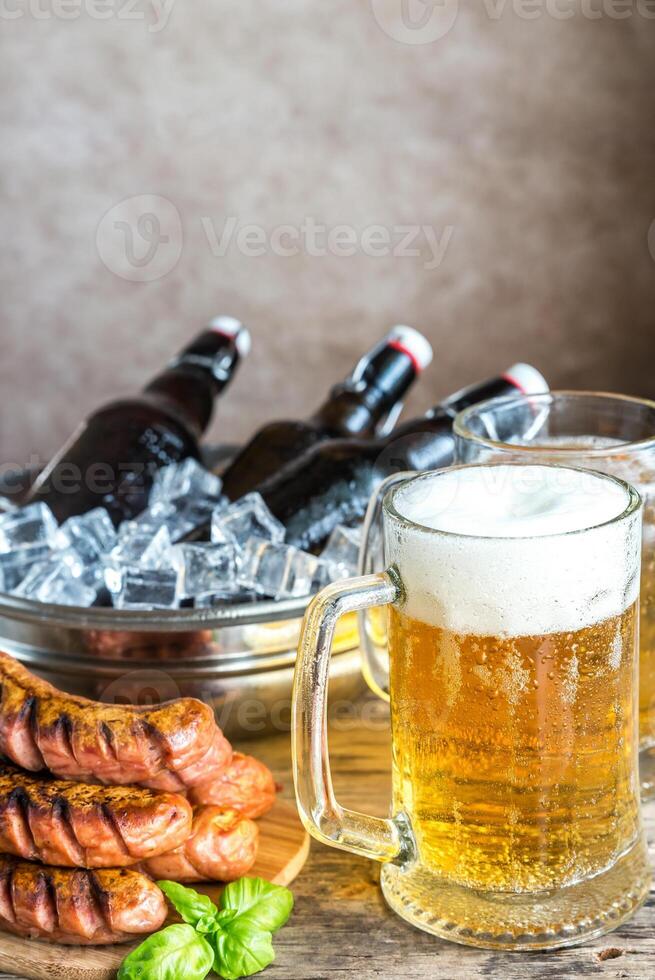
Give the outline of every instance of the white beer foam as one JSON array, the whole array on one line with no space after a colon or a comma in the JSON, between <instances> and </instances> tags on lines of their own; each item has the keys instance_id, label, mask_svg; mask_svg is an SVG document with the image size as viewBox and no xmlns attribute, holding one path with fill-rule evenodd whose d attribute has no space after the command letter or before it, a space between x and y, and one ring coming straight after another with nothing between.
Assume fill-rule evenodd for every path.
<instances>
[{"instance_id":1,"label":"white beer foam","mask_svg":"<svg viewBox=\"0 0 655 980\"><path fill-rule=\"evenodd\" d=\"M396 565L408 595L403 610L413 618L457 632L478 635L518 636L576 630L620 613L638 598L641 512L624 521L610 523L625 511L630 499L627 490L610 479L591 472L561 467L496 465L461 467L418 478L394 491L394 506L398 515L422 527L406 526L395 520L387 522L385 540L387 563Z\"/></svg>"}]
</instances>

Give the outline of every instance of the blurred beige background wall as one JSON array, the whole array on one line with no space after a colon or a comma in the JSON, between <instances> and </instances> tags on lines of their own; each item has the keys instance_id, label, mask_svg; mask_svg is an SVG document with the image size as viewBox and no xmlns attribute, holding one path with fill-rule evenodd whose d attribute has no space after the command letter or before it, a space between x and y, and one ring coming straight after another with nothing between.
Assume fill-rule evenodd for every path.
<instances>
[{"instance_id":1,"label":"blurred beige background wall","mask_svg":"<svg viewBox=\"0 0 655 980\"><path fill-rule=\"evenodd\" d=\"M436 347L435 363L409 406L422 409L450 390L518 359L532 359L557 385L594 386L654 396L655 264L647 242L655 211L655 2L614 0L349 0L0 0L0 110L2 385L0 451L5 461L51 452L90 407L147 379L209 315L225 311L244 319L254 332L254 351L216 417L212 436L239 439L266 416L305 414L362 350L397 320L425 329Z\"/></svg>"}]
</instances>

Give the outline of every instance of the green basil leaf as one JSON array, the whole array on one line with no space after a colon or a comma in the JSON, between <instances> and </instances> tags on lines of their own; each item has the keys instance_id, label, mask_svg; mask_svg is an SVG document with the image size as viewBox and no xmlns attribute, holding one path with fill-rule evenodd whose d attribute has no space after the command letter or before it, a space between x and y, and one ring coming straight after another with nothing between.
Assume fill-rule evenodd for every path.
<instances>
[{"instance_id":1,"label":"green basil leaf","mask_svg":"<svg viewBox=\"0 0 655 980\"><path fill-rule=\"evenodd\" d=\"M223 909L217 913L216 919L217 923L222 927L230 923L238 914L235 909Z\"/></svg>"},{"instance_id":2,"label":"green basil leaf","mask_svg":"<svg viewBox=\"0 0 655 980\"><path fill-rule=\"evenodd\" d=\"M197 932L204 934L214 932L221 928L221 923L216 915L211 914L202 917L193 925Z\"/></svg>"},{"instance_id":3,"label":"green basil leaf","mask_svg":"<svg viewBox=\"0 0 655 980\"><path fill-rule=\"evenodd\" d=\"M247 977L264 969L274 961L275 957L272 942L272 936L269 931L257 930L247 923L242 923L236 920L224 930L214 933L208 938L215 950L214 971L226 980L238 980L243 977Z\"/></svg>"},{"instance_id":4,"label":"green basil leaf","mask_svg":"<svg viewBox=\"0 0 655 980\"><path fill-rule=\"evenodd\" d=\"M192 889L172 881L157 881L158 885L185 922L194 926L208 916L213 917L217 914L218 910L209 897L201 894Z\"/></svg>"},{"instance_id":5,"label":"green basil leaf","mask_svg":"<svg viewBox=\"0 0 655 980\"><path fill-rule=\"evenodd\" d=\"M214 961L214 951L207 941L188 924L174 924L150 936L125 958L117 973L117 980L201 980L205 978L212 968Z\"/></svg>"},{"instance_id":6,"label":"green basil leaf","mask_svg":"<svg viewBox=\"0 0 655 980\"><path fill-rule=\"evenodd\" d=\"M273 932L285 924L293 908L293 895L288 888L273 884L260 878L249 878L245 877L226 885L220 899L220 910L234 910L236 915L230 924L225 927L230 929L235 923L248 924L251 928Z\"/></svg>"}]
</instances>

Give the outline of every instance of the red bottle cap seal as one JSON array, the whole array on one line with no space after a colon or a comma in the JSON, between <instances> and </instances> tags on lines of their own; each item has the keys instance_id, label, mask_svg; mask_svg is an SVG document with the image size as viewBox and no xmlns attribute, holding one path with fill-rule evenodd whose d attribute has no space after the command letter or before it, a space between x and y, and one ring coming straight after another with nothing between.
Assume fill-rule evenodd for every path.
<instances>
[{"instance_id":1,"label":"red bottle cap seal","mask_svg":"<svg viewBox=\"0 0 655 980\"><path fill-rule=\"evenodd\" d=\"M427 338L416 329L406 325L397 325L388 333L386 341L387 345L406 354L412 361L417 374L419 374L428 367L433 358L433 349Z\"/></svg>"}]
</instances>

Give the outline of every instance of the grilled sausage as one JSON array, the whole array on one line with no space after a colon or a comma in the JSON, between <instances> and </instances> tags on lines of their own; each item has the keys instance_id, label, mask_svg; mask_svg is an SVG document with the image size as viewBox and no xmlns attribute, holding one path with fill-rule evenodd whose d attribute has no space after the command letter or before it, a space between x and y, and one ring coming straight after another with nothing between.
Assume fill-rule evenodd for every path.
<instances>
[{"instance_id":1,"label":"grilled sausage","mask_svg":"<svg viewBox=\"0 0 655 980\"><path fill-rule=\"evenodd\" d=\"M271 772L263 763L251 756L235 752L230 763L210 780L198 783L189 791L189 800L195 805L212 804L226 808L232 808L253 819L260 817L272 807L276 794L276 786Z\"/></svg>"},{"instance_id":2,"label":"grilled sausage","mask_svg":"<svg viewBox=\"0 0 655 980\"><path fill-rule=\"evenodd\" d=\"M179 771L164 770L142 784L154 789L172 792L183 792L195 785L199 781L207 779L207 774L211 773L213 778L223 771L232 759L233 753L231 746L220 729L216 727L214 738L207 751L198 762L190 765Z\"/></svg>"},{"instance_id":3,"label":"grilled sausage","mask_svg":"<svg viewBox=\"0 0 655 980\"><path fill-rule=\"evenodd\" d=\"M211 709L200 701L184 698L149 707L109 705L62 693L43 680L36 677L6 653L0 653L0 751L20 766L32 771L47 769L57 775L77 781L113 784L139 783L155 787L167 780L175 788L189 787L209 772L217 773L231 759L231 747L216 724Z\"/></svg>"},{"instance_id":4,"label":"grilled sausage","mask_svg":"<svg viewBox=\"0 0 655 980\"><path fill-rule=\"evenodd\" d=\"M6 855L0 855L0 929L22 936L66 944L89 945L123 942L159 929L167 917L167 907L163 894L151 880L139 872L125 869L107 869L98 871L62 869L31 864Z\"/></svg>"},{"instance_id":5,"label":"grilled sausage","mask_svg":"<svg viewBox=\"0 0 655 980\"><path fill-rule=\"evenodd\" d=\"M157 879L166 879L184 883L202 881L233 881L246 874L253 866L257 853L259 829L256 823L236 811L214 806L201 806L194 810L192 834L185 843L174 850L149 859L141 865L143 870Z\"/></svg>"},{"instance_id":6,"label":"grilled sausage","mask_svg":"<svg viewBox=\"0 0 655 980\"><path fill-rule=\"evenodd\" d=\"M129 866L147 857L171 850L185 841L191 832L192 812L190 804L182 796L155 792L145 788L89 785L31 775L0 762L0 851L23 858L59 866L96 868Z\"/></svg>"}]
</instances>

